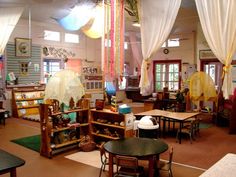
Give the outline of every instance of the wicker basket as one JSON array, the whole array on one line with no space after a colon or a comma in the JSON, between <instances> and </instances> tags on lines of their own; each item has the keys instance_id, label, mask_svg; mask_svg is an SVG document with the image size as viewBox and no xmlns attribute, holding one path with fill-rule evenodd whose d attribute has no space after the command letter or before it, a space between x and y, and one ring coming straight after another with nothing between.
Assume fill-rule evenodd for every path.
<instances>
[{"instance_id":1,"label":"wicker basket","mask_svg":"<svg viewBox=\"0 0 236 177\"><path fill-rule=\"evenodd\" d=\"M93 151L96 147L96 143L92 141L90 137L88 136L84 136L86 137L83 137L79 145L80 149L85 152Z\"/></svg>"}]
</instances>

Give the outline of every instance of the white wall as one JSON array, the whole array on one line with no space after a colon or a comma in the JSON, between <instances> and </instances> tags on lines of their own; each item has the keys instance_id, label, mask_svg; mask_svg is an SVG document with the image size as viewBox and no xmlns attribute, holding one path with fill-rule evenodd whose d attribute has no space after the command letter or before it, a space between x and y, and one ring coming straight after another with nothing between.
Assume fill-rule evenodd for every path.
<instances>
[{"instance_id":1,"label":"white wall","mask_svg":"<svg viewBox=\"0 0 236 177\"><path fill-rule=\"evenodd\" d=\"M43 46L41 47L48 46L52 46L58 48L62 48L75 53L76 55L72 58L79 59L77 58L82 59L88 58L86 59L99 62L101 61L100 43L100 39L92 39L87 37L82 33L79 31L74 32L66 31L57 24L45 24L38 22L31 22L31 28L29 26L28 20L23 20L21 19L16 26L9 40L9 42L14 42L15 37L26 38L32 38L32 44L37 44ZM47 41L43 40L44 30L48 30L57 31L61 33L61 42ZM79 34L80 42L79 44L73 44L65 43L64 41L64 37L63 37L66 32L69 33ZM31 36L29 34L29 29L31 29ZM87 49L87 52L86 51L85 49Z\"/></svg>"}]
</instances>

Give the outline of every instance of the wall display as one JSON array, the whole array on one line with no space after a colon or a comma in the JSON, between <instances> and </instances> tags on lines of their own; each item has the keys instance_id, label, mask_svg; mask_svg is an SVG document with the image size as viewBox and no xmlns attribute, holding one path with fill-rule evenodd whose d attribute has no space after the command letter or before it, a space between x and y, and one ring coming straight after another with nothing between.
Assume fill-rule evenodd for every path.
<instances>
[{"instance_id":1,"label":"wall display","mask_svg":"<svg viewBox=\"0 0 236 177\"><path fill-rule=\"evenodd\" d=\"M21 76L25 76L28 75L28 62L21 62L20 65L20 72Z\"/></svg>"},{"instance_id":2,"label":"wall display","mask_svg":"<svg viewBox=\"0 0 236 177\"><path fill-rule=\"evenodd\" d=\"M210 50L200 50L199 53L199 58L202 59L212 58L216 58L216 57L212 51Z\"/></svg>"},{"instance_id":3,"label":"wall display","mask_svg":"<svg viewBox=\"0 0 236 177\"><path fill-rule=\"evenodd\" d=\"M31 39L25 38L15 38L15 44L16 56L19 57L31 57L31 47L32 43Z\"/></svg>"},{"instance_id":4,"label":"wall display","mask_svg":"<svg viewBox=\"0 0 236 177\"><path fill-rule=\"evenodd\" d=\"M98 67L83 67L82 71L84 75L85 74L96 74L101 73L101 70L100 72Z\"/></svg>"},{"instance_id":5,"label":"wall display","mask_svg":"<svg viewBox=\"0 0 236 177\"><path fill-rule=\"evenodd\" d=\"M75 57L76 54L75 53L64 48L58 48L49 46L51 47L48 47L44 46L42 52L43 50L43 55L47 57L62 58L66 58Z\"/></svg>"}]
</instances>

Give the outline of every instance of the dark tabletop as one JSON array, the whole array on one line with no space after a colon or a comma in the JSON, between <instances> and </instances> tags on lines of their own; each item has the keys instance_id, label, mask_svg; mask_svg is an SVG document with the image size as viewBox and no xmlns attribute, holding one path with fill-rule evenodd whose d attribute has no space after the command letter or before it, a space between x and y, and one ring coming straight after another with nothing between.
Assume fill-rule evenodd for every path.
<instances>
[{"instance_id":1,"label":"dark tabletop","mask_svg":"<svg viewBox=\"0 0 236 177\"><path fill-rule=\"evenodd\" d=\"M5 170L9 170L13 168L15 168L21 166L25 164L25 161L22 159L16 156L5 151L0 149L0 172Z\"/></svg>"},{"instance_id":2,"label":"dark tabletop","mask_svg":"<svg viewBox=\"0 0 236 177\"><path fill-rule=\"evenodd\" d=\"M115 155L133 156L136 157L143 157L153 155L157 155L164 152L168 149L168 145L163 141L160 139L145 138L141 138L131 137L133 138L128 138L116 140L109 141L103 145L106 151Z\"/></svg>"}]
</instances>

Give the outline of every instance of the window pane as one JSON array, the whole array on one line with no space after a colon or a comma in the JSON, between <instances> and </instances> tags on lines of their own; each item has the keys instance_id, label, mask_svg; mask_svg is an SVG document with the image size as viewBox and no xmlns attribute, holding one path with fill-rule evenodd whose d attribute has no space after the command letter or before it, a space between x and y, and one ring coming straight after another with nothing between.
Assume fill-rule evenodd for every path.
<instances>
[{"instance_id":1,"label":"window pane","mask_svg":"<svg viewBox=\"0 0 236 177\"><path fill-rule=\"evenodd\" d=\"M124 42L124 49L127 50L128 48L128 43L126 42Z\"/></svg>"},{"instance_id":2,"label":"window pane","mask_svg":"<svg viewBox=\"0 0 236 177\"><path fill-rule=\"evenodd\" d=\"M52 31L44 30L44 40L61 41L60 40L60 33L55 31Z\"/></svg>"},{"instance_id":3,"label":"window pane","mask_svg":"<svg viewBox=\"0 0 236 177\"><path fill-rule=\"evenodd\" d=\"M173 71L175 72L179 72L179 65L178 64L174 64L173 67Z\"/></svg>"},{"instance_id":4,"label":"window pane","mask_svg":"<svg viewBox=\"0 0 236 177\"><path fill-rule=\"evenodd\" d=\"M44 59L44 78L45 76L44 80L46 84L47 82L48 81L50 76L53 76L56 72L60 71L61 67L60 69L60 60L53 61L46 59Z\"/></svg>"},{"instance_id":5,"label":"window pane","mask_svg":"<svg viewBox=\"0 0 236 177\"><path fill-rule=\"evenodd\" d=\"M179 86L178 82L173 82L173 90L179 90Z\"/></svg>"},{"instance_id":6,"label":"window pane","mask_svg":"<svg viewBox=\"0 0 236 177\"><path fill-rule=\"evenodd\" d=\"M163 64L162 67L162 72L166 72L166 64Z\"/></svg>"},{"instance_id":7,"label":"window pane","mask_svg":"<svg viewBox=\"0 0 236 177\"><path fill-rule=\"evenodd\" d=\"M161 81L161 73L156 73L156 81Z\"/></svg>"},{"instance_id":8,"label":"window pane","mask_svg":"<svg viewBox=\"0 0 236 177\"><path fill-rule=\"evenodd\" d=\"M179 73L175 73L173 74L174 78L173 80L176 81L180 80L179 79Z\"/></svg>"},{"instance_id":9,"label":"window pane","mask_svg":"<svg viewBox=\"0 0 236 177\"><path fill-rule=\"evenodd\" d=\"M173 39L169 39L168 42L168 47L176 47L180 46L179 39L180 38L177 38Z\"/></svg>"},{"instance_id":10,"label":"window pane","mask_svg":"<svg viewBox=\"0 0 236 177\"><path fill-rule=\"evenodd\" d=\"M169 66L169 72L173 72L174 70L174 66L175 65L171 64Z\"/></svg>"},{"instance_id":11,"label":"window pane","mask_svg":"<svg viewBox=\"0 0 236 177\"><path fill-rule=\"evenodd\" d=\"M169 81L174 81L174 74L173 73L169 73Z\"/></svg>"},{"instance_id":12,"label":"window pane","mask_svg":"<svg viewBox=\"0 0 236 177\"><path fill-rule=\"evenodd\" d=\"M156 64L156 72L160 72L161 70L161 65L160 64Z\"/></svg>"}]
</instances>

